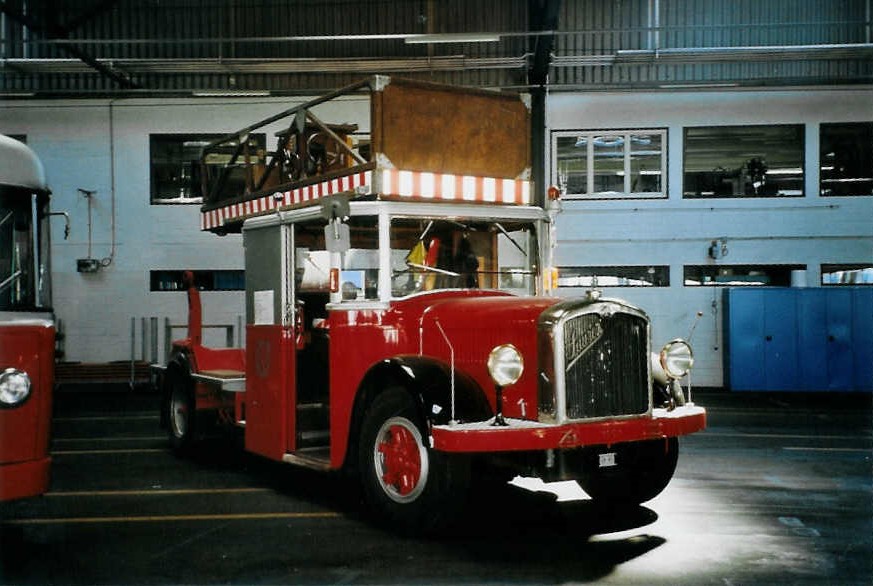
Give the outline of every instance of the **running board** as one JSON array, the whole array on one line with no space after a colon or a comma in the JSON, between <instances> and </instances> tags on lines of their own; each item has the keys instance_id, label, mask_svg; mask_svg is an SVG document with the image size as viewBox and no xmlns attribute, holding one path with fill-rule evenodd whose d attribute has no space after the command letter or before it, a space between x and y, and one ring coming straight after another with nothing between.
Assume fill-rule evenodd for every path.
<instances>
[{"instance_id":1,"label":"running board","mask_svg":"<svg viewBox=\"0 0 873 586\"><path fill-rule=\"evenodd\" d=\"M286 463L297 465L311 469L322 471L328 471L332 470L329 458L320 457L315 454L316 450L313 450L313 455L301 454L300 452L294 453L286 453L281 460ZM322 453L327 451L318 449L317 452Z\"/></svg>"},{"instance_id":2,"label":"running board","mask_svg":"<svg viewBox=\"0 0 873 586\"><path fill-rule=\"evenodd\" d=\"M243 372L230 370L216 370L212 371L205 371L191 374L191 378L195 381L217 386L221 391L238 393L245 392L245 377Z\"/></svg>"}]
</instances>

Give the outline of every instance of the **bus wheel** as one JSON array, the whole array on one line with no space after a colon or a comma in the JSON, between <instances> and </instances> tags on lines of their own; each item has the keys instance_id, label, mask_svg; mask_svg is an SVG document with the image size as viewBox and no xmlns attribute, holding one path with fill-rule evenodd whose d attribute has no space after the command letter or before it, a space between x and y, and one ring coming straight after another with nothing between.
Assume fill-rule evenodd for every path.
<instances>
[{"instance_id":1,"label":"bus wheel","mask_svg":"<svg viewBox=\"0 0 873 586\"><path fill-rule=\"evenodd\" d=\"M190 379L176 369L168 373L166 381L167 389L165 406L168 424L170 444L174 451L181 452L192 447L195 429L195 409L193 389Z\"/></svg>"},{"instance_id":2,"label":"bus wheel","mask_svg":"<svg viewBox=\"0 0 873 586\"><path fill-rule=\"evenodd\" d=\"M375 399L364 416L359 447L359 467L365 500L387 525L403 532L416 533L431 531L445 524L463 502L469 482L469 463L467 459L436 452L426 447L423 421L410 394L403 389L394 387L387 390Z\"/></svg>"},{"instance_id":3,"label":"bus wheel","mask_svg":"<svg viewBox=\"0 0 873 586\"><path fill-rule=\"evenodd\" d=\"M635 506L652 499L664 490L672 478L676 467L678 456L678 438L671 438L627 444L617 451L616 466L606 467L598 467L598 455L595 451L590 452L588 461L578 482L586 493L596 502L612 506Z\"/></svg>"}]
</instances>

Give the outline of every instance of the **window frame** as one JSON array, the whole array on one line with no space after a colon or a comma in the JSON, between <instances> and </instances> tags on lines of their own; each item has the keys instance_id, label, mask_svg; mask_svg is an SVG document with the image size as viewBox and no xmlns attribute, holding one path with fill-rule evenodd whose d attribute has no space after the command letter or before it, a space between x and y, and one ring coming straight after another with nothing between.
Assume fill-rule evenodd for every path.
<instances>
[{"instance_id":1,"label":"window frame","mask_svg":"<svg viewBox=\"0 0 873 586\"><path fill-rule=\"evenodd\" d=\"M826 276L838 272L848 272L859 271L864 272L869 271L873 274L873 263L825 263L820 266L821 279L820 282L822 287L835 287L858 286L869 287L873 286L873 278L869 281L863 280L859 282L845 282L828 280ZM864 279L868 278L865 275Z\"/></svg>"},{"instance_id":2,"label":"window frame","mask_svg":"<svg viewBox=\"0 0 873 586\"><path fill-rule=\"evenodd\" d=\"M686 126L682 128L682 200L733 199L792 198L802 198L806 196L806 125L802 123L785 123L781 124L737 124ZM777 188L776 193L734 193L720 194L715 191L711 193L704 191L699 194L689 191L689 173L707 173L714 174L719 170L727 177L731 177L735 170L744 188L746 183L742 170L749 168L749 173L752 173L751 166L754 160L762 167L764 175L784 175L784 172L771 171L766 166L768 155L763 153L763 147L754 146L762 152L760 156L756 153L746 153L751 155L740 168L733 167L727 168L720 164L709 172L693 171L688 171L689 155L689 132L697 130L723 130L727 132L739 129L771 129L776 127L799 130L801 134L799 150L800 159L797 164L800 171L799 182L800 186L799 193L780 193ZM753 186L755 177L749 176L749 178Z\"/></svg>"},{"instance_id":3,"label":"window frame","mask_svg":"<svg viewBox=\"0 0 873 586\"><path fill-rule=\"evenodd\" d=\"M639 264L637 265L598 265L558 266L558 288L646 288L670 288L670 265ZM634 280L629 275L638 271L646 271L655 276L660 271L661 275L647 283L641 278L639 283L628 282L616 284L606 284L598 280L605 277L628 280ZM585 272L601 271L605 273L611 270L617 274L612 275L604 274L592 275L579 274L567 277L564 272L570 270ZM561 280L569 278L584 279L592 279L591 283L562 284ZM624 272L628 275L618 274Z\"/></svg>"},{"instance_id":4,"label":"window frame","mask_svg":"<svg viewBox=\"0 0 873 586\"><path fill-rule=\"evenodd\" d=\"M201 192L203 179L202 175L203 169L200 168L200 158L203 146L226 135L221 133L150 133L149 138L149 205L163 206L168 205L201 205L203 201L203 196ZM171 198L159 197L159 191L158 169L156 165L163 164L177 164L182 167L189 163L194 163L188 185L183 185L179 182L181 188L189 187L196 195L182 196ZM191 159L156 161L156 141L163 141L168 144L180 145L184 148L184 142L194 142L203 143L196 159ZM262 163L266 161L266 135L262 133L249 134L249 140L259 141L257 148L263 152Z\"/></svg>"},{"instance_id":5,"label":"window frame","mask_svg":"<svg viewBox=\"0 0 873 586\"><path fill-rule=\"evenodd\" d=\"M682 282L684 287L692 288L713 287L787 287L791 285L791 272L797 270L808 270L808 265L800 263L775 263L739 264L691 264L683 265ZM777 268L782 270L787 278L777 283L760 283L749 281L744 283L741 275L733 275L733 280L721 282L716 280L707 282L703 279L698 283L689 283L689 269L713 269L717 271L721 269L730 269L728 268L760 269Z\"/></svg>"},{"instance_id":6,"label":"window frame","mask_svg":"<svg viewBox=\"0 0 873 586\"><path fill-rule=\"evenodd\" d=\"M192 271L194 276L194 284L199 291L220 292L245 292L245 269L200 269ZM149 274L149 293L177 292L185 290L182 279L185 270L179 269L150 269ZM243 283L238 287L217 287L216 284L220 276L233 277L241 277ZM171 285L166 288L161 288L161 282Z\"/></svg>"},{"instance_id":7,"label":"window frame","mask_svg":"<svg viewBox=\"0 0 873 586\"><path fill-rule=\"evenodd\" d=\"M552 169L552 183L559 186L562 191L562 198L566 200L617 200L668 199L668 177L669 159L668 155L669 131L668 127L636 128L624 129L594 129L560 130L552 131L551 139ZM660 191L633 191L633 135L656 135L660 137L660 167L658 171L660 175ZM620 137L623 141L623 191L594 191L597 170L595 146L596 139L605 137ZM567 168L562 169L558 151L558 140L568 137L586 138L585 167L586 193L567 193Z\"/></svg>"},{"instance_id":8,"label":"window frame","mask_svg":"<svg viewBox=\"0 0 873 586\"><path fill-rule=\"evenodd\" d=\"M823 122L819 124L819 197L860 197L873 195L873 155L873 121L854 121L852 122ZM828 158L829 143L826 143L824 135L826 128L843 127L850 127L857 126L862 135L866 133L870 135L870 142L867 146L867 153L862 153L859 158L866 158L871 167L866 170L868 177L850 178L826 177L827 174L835 170L833 164L829 164L825 159ZM841 193L825 193L825 185L829 183L854 182L870 185L866 193L855 192ZM860 172L865 172L862 168Z\"/></svg>"}]
</instances>

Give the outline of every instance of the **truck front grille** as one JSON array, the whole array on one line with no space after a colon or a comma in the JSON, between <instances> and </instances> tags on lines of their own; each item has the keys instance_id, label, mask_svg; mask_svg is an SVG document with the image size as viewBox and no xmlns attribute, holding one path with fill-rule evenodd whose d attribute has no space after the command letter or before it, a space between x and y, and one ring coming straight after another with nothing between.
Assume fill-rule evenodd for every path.
<instances>
[{"instance_id":1,"label":"truck front grille","mask_svg":"<svg viewBox=\"0 0 873 586\"><path fill-rule=\"evenodd\" d=\"M580 419L646 413L649 403L647 329L645 320L628 314L617 313L609 317L593 314L586 314L567 321L564 326L564 373L566 392L566 416L570 419ZM578 340L588 342L585 347L579 347ZM591 339L600 334L595 341Z\"/></svg>"},{"instance_id":2,"label":"truck front grille","mask_svg":"<svg viewBox=\"0 0 873 586\"><path fill-rule=\"evenodd\" d=\"M541 363L540 404L541 414L561 420L573 420L645 414L650 406L649 361L649 321L639 310L621 311L628 308L612 302L599 302L575 310L565 311L556 319L543 321L540 328L541 352L551 346L552 356L546 359L550 364Z\"/></svg>"}]
</instances>

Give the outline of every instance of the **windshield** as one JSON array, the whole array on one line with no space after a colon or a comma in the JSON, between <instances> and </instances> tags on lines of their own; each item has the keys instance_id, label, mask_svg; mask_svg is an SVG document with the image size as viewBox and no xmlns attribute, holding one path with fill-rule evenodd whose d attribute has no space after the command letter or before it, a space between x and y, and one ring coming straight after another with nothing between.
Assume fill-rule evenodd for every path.
<instances>
[{"instance_id":1,"label":"windshield","mask_svg":"<svg viewBox=\"0 0 873 586\"><path fill-rule=\"evenodd\" d=\"M49 307L48 254L47 199L16 189L0 189L0 311L23 310L32 310Z\"/></svg>"},{"instance_id":2,"label":"windshield","mask_svg":"<svg viewBox=\"0 0 873 586\"><path fill-rule=\"evenodd\" d=\"M391 226L392 297L403 297L423 291L458 288L498 289L523 295L536 294L537 246L534 224L528 221L503 221L475 219L417 218L394 217Z\"/></svg>"}]
</instances>

